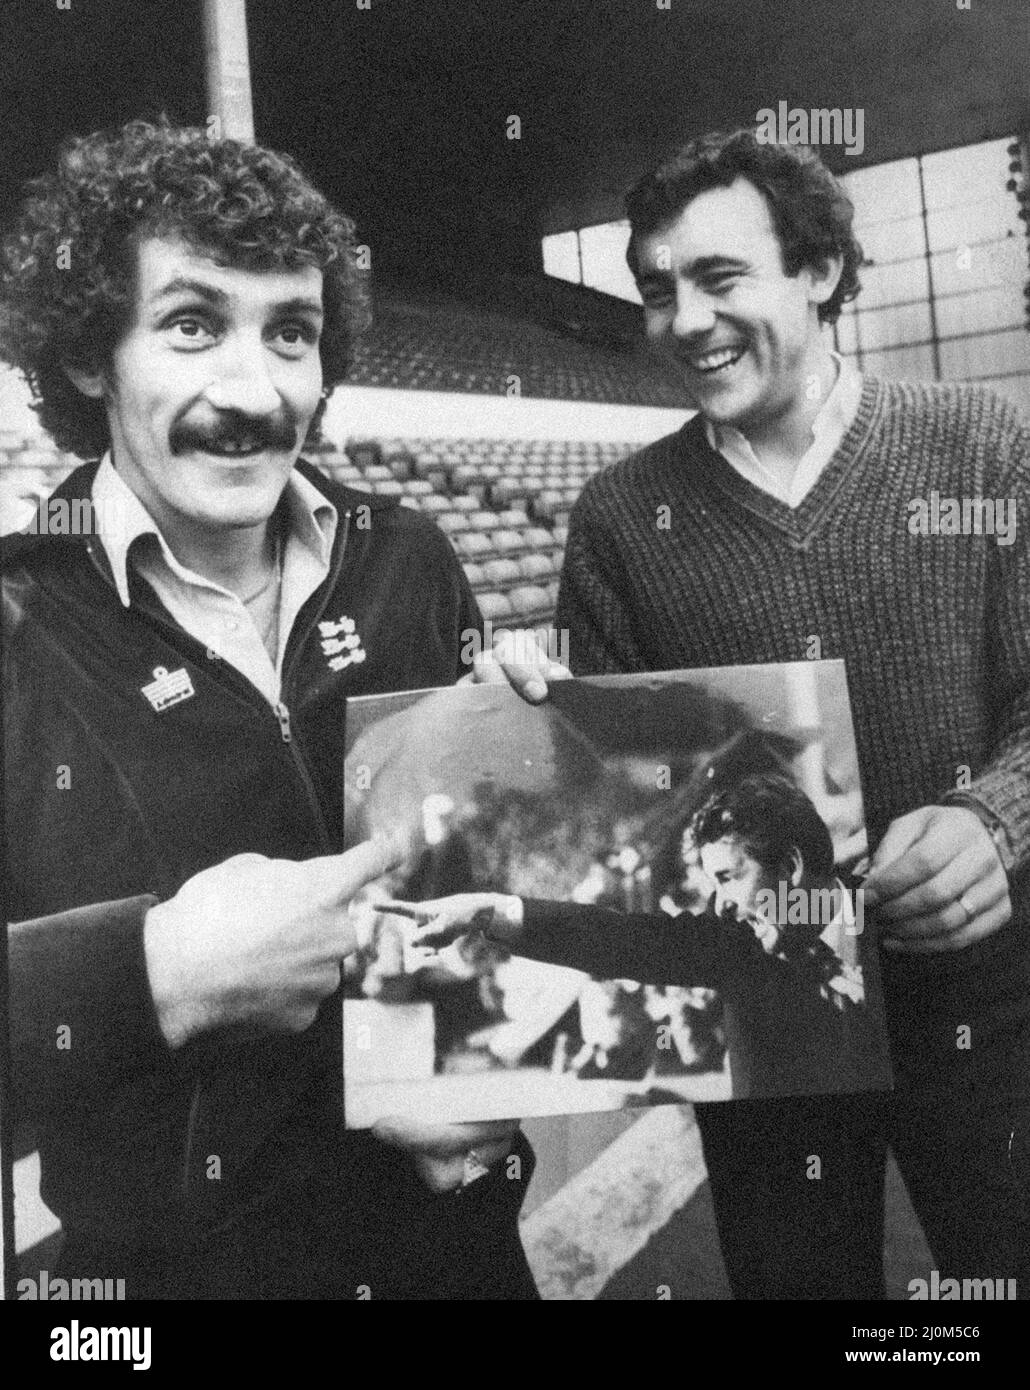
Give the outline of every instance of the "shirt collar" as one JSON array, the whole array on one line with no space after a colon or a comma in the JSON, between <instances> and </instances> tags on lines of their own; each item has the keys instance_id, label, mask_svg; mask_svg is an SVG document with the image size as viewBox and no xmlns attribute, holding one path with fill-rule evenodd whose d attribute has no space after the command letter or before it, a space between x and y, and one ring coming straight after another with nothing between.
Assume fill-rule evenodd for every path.
<instances>
[{"instance_id":1,"label":"shirt collar","mask_svg":"<svg viewBox=\"0 0 1030 1390\"><path fill-rule=\"evenodd\" d=\"M133 544L143 536L155 536L164 560L173 573L187 582L221 590L219 586L183 566L175 557L154 520L140 499L119 474L108 450L100 463L92 487L95 527L108 558L117 592L124 607L130 607L129 556ZM291 474L284 491L291 538L312 552L323 566L328 568L338 522L337 509L316 487L295 469Z\"/></svg>"},{"instance_id":2,"label":"shirt collar","mask_svg":"<svg viewBox=\"0 0 1030 1390\"><path fill-rule=\"evenodd\" d=\"M318 489L294 467L283 494L288 507L290 534L312 552L323 566L328 570L338 522L337 508Z\"/></svg>"},{"instance_id":3,"label":"shirt collar","mask_svg":"<svg viewBox=\"0 0 1030 1390\"><path fill-rule=\"evenodd\" d=\"M831 350L830 355L837 365L837 375L834 385L812 423L812 444L837 431L842 438L853 419L858 406L862 388L862 378L856 368L835 351ZM751 450L750 443L742 432L730 425L717 425L705 418L705 432L710 446L717 451L733 445Z\"/></svg>"}]
</instances>

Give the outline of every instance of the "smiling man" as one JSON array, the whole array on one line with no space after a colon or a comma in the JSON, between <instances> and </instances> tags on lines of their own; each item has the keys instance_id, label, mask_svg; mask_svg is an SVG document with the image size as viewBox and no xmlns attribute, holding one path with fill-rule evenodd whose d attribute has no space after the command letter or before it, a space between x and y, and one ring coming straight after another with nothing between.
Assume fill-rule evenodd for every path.
<instances>
[{"instance_id":1,"label":"smiling man","mask_svg":"<svg viewBox=\"0 0 1030 1390\"><path fill-rule=\"evenodd\" d=\"M226 575L241 566L228 560L231 553L260 570L266 565L260 542L294 466L299 448L322 395L322 371L318 347L323 316L321 273L315 266L249 272L217 263L179 240L154 237L139 243L134 316L112 354L109 373L68 365L69 375L84 394L107 402L112 451L122 480L137 496L174 549L205 559L207 550L224 551Z\"/></svg>"},{"instance_id":2,"label":"smiling man","mask_svg":"<svg viewBox=\"0 0 1030 1390\"><path fill-rule=\"evenodd\" d=\"M1016 1278L1023 1296L1030 1296L1030 1174L1024 1170L1030 1107L1030 906L1027 877L1030 852L1030 432L1015 408L975 385L886 382L863 376L834 353L829 328L858 289L860 255L845 194L812 151L760 143L750 130L702 137L639 182L626 201L632 233L627 257L640 286L648 340L679 377L699 413L678 432L590 480L573 511L555 622L569 631L574 673L595 674L825 658L846 659L872 851L864 908L878 907L896 1086L895 1096L745 1102L697 1108L727 1266L736 1296L755 1298L882 1298L882 1188L886 1147L892 1145L940 1269L958 1277L972 1268ZM1016 543L1001 549L987 536L941 537L931 550L907 528L912 497L1015 497ZM822 1161L819 1181L809 1180L809 1156Z\"/></svg>"},{"instance_id":3,"label":"smiling man","mask_svg":"<svg viewBox=\"0 0 1030 1390\"><path fill-rule=\"evenodd\" d=\"M340 968L357 947L348 900L397 861L391 845L366 844L343 853L344 700L350 696L450 684L462 675L461 644L481 619L452 547L427 517L329 483L299 457L332 387L344 378L367 310L352 228L282 155L189 130L136 123L67 144L56 173L36 182L3 252L0 347L32 384L42 422L60 446L88 460L58 491L98 524L75 536L36 527L7 538L3 554L6 817L5 903L10 920L14 1100L39 1134L43 1196L65 1227L58 1277L125 1279L129 1298L535 1298L515 1224L533 1158L513 1123L430 1129L398 1120L372 1136L342 1129Z\"/></svg>"},{"instance_id":4,"label":"smiling man","mask_svg":"<svg viewBox=\"0 0 1030 1390\"><path fill-rule=\"evenodd\" d=\"M684 208L680 217L644 242L637 254L648 333L657 350L672 360L694 403L716 431L732 429L746 439L768 475L794 474L794 455L806 452L813 425L839 372L821 337L810 332L812 310L821 320L824 306L835 297L838 308L845 292L840 283L842 262L835 257L786 272L769 204L755 186L742 176L727 187L717 187Z\"/></svg>"}]
</instances>

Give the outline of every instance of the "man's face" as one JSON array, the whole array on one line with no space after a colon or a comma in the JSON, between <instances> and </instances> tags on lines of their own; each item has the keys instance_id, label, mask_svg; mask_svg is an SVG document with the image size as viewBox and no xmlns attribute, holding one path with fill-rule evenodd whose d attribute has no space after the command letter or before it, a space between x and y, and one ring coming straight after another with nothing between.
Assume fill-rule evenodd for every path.
<instances>
[{"instance_id":1,"label":"man's face","mask_svg":"<svg viewBox=\"0 0 1030 1390\"><path fill-rule=\"evenodd\" d=\"M747 853L735 836L725 836L719 840L702 846L700 852L702 868L715 887L715 910L718 915L729 913L740 920L746 915L769 917L761 909L757 895L763 890L777 891L778 882L776 874L767 870Z\"/></svg>"},{"instance_id":2,"label":"man's face","mask_svg":"<svg viewBox=\"0 0 1030 1390\"><path fill-rule=\"evenodd\" d=\"M322 273L314 267L256 272L223 266L177 241L152 238L140 243L136 296L131 323L118 344L101 385L109 416L114 464L163 529L199 528L209 532L258 525L271 515L298 456L322 390L320 351Z\"/></svg>"},{"instance_id":3,"label":"man's face","mask_svg":"<svg viewBox=\"0 0 1030 1390\"><path fill-rule=\"evenodd\" d=\"M839 274L839 262L822 272L804 266L796 276L785 275L779 242L765 198L748 180L739 177L731 186L700 193L676 219L637 241L638 285L643 299L647 338L681 377L696 407L714 423L745 427L773 422L804 402L812 352L820 347L818 304L831 296Z\"/></svg>"}]
</instances>

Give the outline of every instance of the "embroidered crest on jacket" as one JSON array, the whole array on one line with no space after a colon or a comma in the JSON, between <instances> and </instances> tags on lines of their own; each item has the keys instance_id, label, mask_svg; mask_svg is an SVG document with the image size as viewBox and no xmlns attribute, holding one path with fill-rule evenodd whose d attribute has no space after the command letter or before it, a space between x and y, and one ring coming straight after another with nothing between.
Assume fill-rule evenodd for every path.
<instances>
[{"instance_id":1,"label":"embroidered crest on jacket","mask_svg":"<svg viewBox=\"0 0 1030 1390\"><path fill-rule=\"evenodd\" d=\"M323 621L319 623L322 650L327 659L328 667L334 671L340 671L352 664L359 664L365 661L367 654L361 644L361 637L356 633L354 620L342 614L338 622Z\"/></svg>"}]
</instances>

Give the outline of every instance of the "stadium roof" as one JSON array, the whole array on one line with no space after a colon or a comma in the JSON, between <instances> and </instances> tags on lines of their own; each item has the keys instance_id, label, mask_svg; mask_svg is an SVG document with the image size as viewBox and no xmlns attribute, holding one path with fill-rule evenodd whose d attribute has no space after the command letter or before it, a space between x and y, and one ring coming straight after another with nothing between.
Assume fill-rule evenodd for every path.
<instances>
[{"instance_id":1,"label":"stadium roof","mask_svg":"<svg viewBox=\"0 0 1030 1390\"><path fill-rule=\"evenodd\" d=\"M839 169L994 138L1030 126L1030 4L1025 0L971 0L967 11L950 0L673 0L669 11L650 0L376 0L366 11L349 0L248 0L257 137L293 152L338 199L386 224L446 206L538 234L619 216L622 191L645 166L693 132L751 121L763 106L864 108L866 148L856 159L828 152ZM177 118L200 122L206 118L198 0L169 5L145 0L75 0L68 11L37 0L6 0L4 57L0 61L6 142L0 198L49 162L60 136L164 109ZM507 116L521 117L521 140L504 139Z\"/></svg>"}]
</instances>

